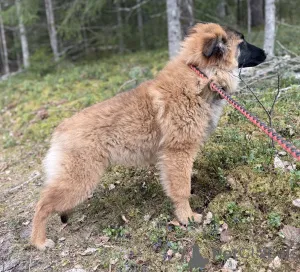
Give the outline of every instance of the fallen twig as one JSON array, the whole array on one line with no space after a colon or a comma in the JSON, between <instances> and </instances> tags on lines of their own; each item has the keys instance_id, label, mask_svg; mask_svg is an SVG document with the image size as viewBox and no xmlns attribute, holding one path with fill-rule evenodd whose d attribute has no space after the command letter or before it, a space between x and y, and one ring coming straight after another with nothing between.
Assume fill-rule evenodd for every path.
<instances>
[{"instance_id":1,"label":"fallen twig","mask_svg":"<svg viewBox=\"0 0 300 272\"><path fill-rule=\"evenodd\" d=\"M269 121L271 129L272 127L272 117L275 104L278 99L278 98L280 94L280 77L278 73L277 89L277 92L272 104L272 105L269 112L270 116ZM272 137L271 141L272 139L272 147L275 148L274 141Z\"/></svg>"},{"instance_id":2,"label":"fallen twig","mask_svg":"<svg viewBox=\"0 0 300 272\"><path fill-rule=\"evenodd\" d=\"M3 193L3 197L4 197L17 191L22 188L29 183L33 181L41 176L40 172L36 171L35 171L29 179L21 184L16 186L12 188L7 190Z\"/></svg>"},{"instance_id":3,"label":"fallen twig","mask_svg":"<svg viewBox=\"0 0 300 272\"><path fill-rule=\"evenodd\" d=\"M279 42L281 41L276 40L276 42L282 49L288 53L297 57L299 57L299 55L298 55L294 52L288 49Z\"/></svg>"},{"instance_id":4,"label":"fallen twig","mask_svg":"<svg viewBox=\"0 0 300 272\"><path fill-rule=\"evenodd\" d=\"M119 89L118 92L118 93L122 92L124 87L129 84L135 81L137 81L137 79L135 78L130 80L129 80L122 84Z\"/></svg>"}]
</instances>

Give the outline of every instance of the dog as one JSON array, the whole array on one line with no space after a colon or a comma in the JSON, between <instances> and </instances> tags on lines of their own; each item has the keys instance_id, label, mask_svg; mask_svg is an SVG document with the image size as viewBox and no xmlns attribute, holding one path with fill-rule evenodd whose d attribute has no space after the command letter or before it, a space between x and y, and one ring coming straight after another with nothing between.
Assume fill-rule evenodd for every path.
<instances>
[{"instance_id":1,"label":"dog","mask_svg":"<svg viewBox=\"0 0 300 272\"><path fill-rule=\"evenodd\" d=\"M52 213L60 213L62 221L66 221L68 213L78 204L86 200L96 187L107 167L115 165L135 166L156 164L160 172L161 183L167 196L172 200L176 217L183 225L190 221L201 222L201 216L192 211L189 202L191 187L191 175L193 162L199 148L216 128L225 101L209 88L209 79L212 80L227 92L235 91L238 84L238 68L255 66L263 62L266 56L263 50L246 42L242 34L230 28L211 23L202 23L194 26L183 42L180 51L154 79L143 83L133 90L121 93L107 100L94 105L81 111L70 118L65 120L56 128L51 141L51 146L44 161L46 181L35 210L31 239L31 243L41 250L54 246L54 242L46 237L46 221ZM189 66L195 66L208 76L208 80L200 78Z\"/></svg>"}]
</instances>

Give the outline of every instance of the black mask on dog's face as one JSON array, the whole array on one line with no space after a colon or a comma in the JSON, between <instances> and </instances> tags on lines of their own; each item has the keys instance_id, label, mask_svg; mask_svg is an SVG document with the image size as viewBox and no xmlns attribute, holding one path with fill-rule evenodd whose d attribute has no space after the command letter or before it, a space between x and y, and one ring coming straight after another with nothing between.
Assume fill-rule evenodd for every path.
<instances>
[{"instance_id":1,"label":"black mask on dog's face","mask_svg":"<svg viewBox=\"0 0 300 272\"><path fill-rule=\"evenodd\" d=\"M266 57L265 51L243 40L243 42L239 44L239 49L240 51L238 59L238 66L239 68L248 67L253 67L265 61Z\"/></svg>"}]
</instances>

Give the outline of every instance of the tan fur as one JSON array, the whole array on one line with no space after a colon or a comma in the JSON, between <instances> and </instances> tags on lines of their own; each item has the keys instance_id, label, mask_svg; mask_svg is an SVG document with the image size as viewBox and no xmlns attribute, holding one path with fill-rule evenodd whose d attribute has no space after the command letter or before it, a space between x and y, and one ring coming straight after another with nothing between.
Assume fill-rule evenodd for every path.
<instances>
[{"instance_id":1,"label":"tan fur","mask_svg":"<svg viewBox=\"0 0 300 272\"><path fill-rule=\"evenodd\" d=\"M237 80L233 73L237 66L237 46L240 41L234 34L215 24L199 24L194 27L192 32L184 41L179 55L167 64L155 79L144 83L135 89L118 95L110 99L85 109L70 118L63 121L54 132L50 149L45 160L45 168L47 179L35 212L31 241L38 249L54 246L53 240L46 239L46 220L53 213L63 213L71 210L78 204L86 199L96 187L107 166L119 164L126 165L138 165L157 164L161 174L161 181L166 193L174 203L175 213L179 221L185 224L193 217L196 222L201 220L200 215L193 212L190 207L189 200L191 185L191 174L193 162L199 147L216 127L224 102L213 92L208 87L208 80L200 79L187 65L192 64L197 66L211 78L229 91L234 91L237 86ZM227 39L225 54L222 58L205 58L202 52L210 39L214 38Z\"/></svg>"}]
</instances>

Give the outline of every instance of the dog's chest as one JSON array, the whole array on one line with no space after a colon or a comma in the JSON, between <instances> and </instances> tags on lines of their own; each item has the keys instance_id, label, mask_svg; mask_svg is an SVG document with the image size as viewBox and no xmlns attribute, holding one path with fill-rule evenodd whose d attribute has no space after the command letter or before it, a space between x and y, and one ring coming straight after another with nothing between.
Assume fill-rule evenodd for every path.
<instances>
[{"instance_id":1,"label":"dog's chest","mask_svg":"<svg viewBox=\"0 0 300 272\"><path fill-rule=\"evenodd\" d=\"M222 114L225 103L226 103L224 99L221 99L217 93L213 93L212 91L207 88L207 89L202 92L198 97L198 102L197 119L196 117L198 128L199 130L203 130L203 127L205 127L204 134L204 141L207 139L216 128L218 124L220 118Z\"/></svg>"},{"instance_id":2,"label":"dog's chest","mask_svg":"<svg viewBox=\"0 0 300 272\"><path fill-rule=\"evenodd\" d=\"M210 103L210 109L208 117L209 118L207 130L207 138L209 137L211 133L215 130L218 124L220 118L223 112L223 109L226 102L225 100L218 97L215 97Z\"/></svg>"}]
</instances>

